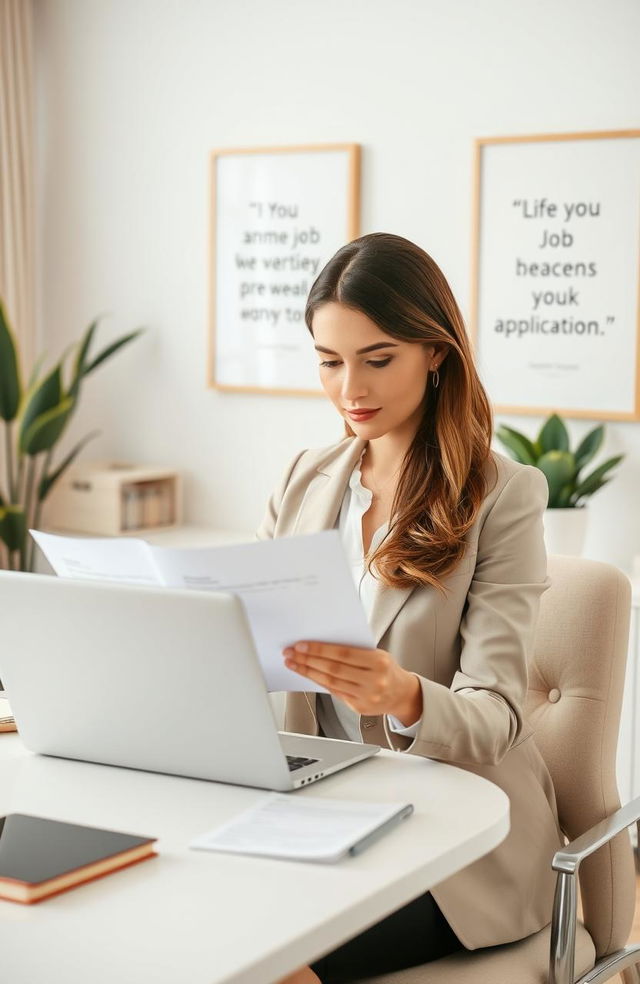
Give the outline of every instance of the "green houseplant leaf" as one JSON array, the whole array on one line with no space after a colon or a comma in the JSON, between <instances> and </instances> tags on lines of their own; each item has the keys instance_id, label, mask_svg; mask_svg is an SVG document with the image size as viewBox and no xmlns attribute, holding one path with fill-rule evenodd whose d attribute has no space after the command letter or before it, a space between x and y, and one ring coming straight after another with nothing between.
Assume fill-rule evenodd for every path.
<instances>
[{"instance_id":1,"label":"green houseplant leaf","mask_svg":"<svg viewBox=\"0 0 640 984\"><path fill-rule=\"evenodd\" d=\"M527 437L519 432L505 425L500 425L496 431L496 435L503 445L516 460L522 463L530 465L535 465L538 456L532 443Z\"/></svg>"},{"instance_id":2,"label":"green houseplant leaf","mask_svg":"<svg viewBox=\"0 0 640 984\"><path fill-rule=\"evenodd\" d=\"M89 364L85 366L83 373L84 376L88 375L96 369L101 364L110 357L122 347L140 335L145 329L139 328L117 340L108 346Z\"/></svg>"},{"instance_id":3,"label":"green houseplant leaf","mask_svg":"<svg viewBox=\"0 0 640 984\"><path fill-rule=\"evenodd\" d=\"M571 508L572 504L572 496L574 492L574 483L569 483L561 489L556 499L555 508Z\"/></svg>"},{"instance_id":4,"label":"green houseplant leaf","mask_svg":"<svg viewBox=\"0 0 640 984\"><path fill-rule=\"evenodd\" d=\"M549 488L549 508L558 508L558 501L561 497L562 491L571 481L575 473L575 464L573 456L569 451L552 450L541 456L536 465L545 474Z\"/></svg>"},{"instance_id":5,"label":"green houseplant leaf","mask_svg":"<svg viewBox=\"0 0 640 984\"><path fill-rule=\"evenodd\" d=\"M46 473L41 479L38 488L38 497L41 503L45 500L54 485L89 441L99 435L99 431L94 431L84 437L65 458L61 464L52 472Z\"/></svg>"},{"instance_id":6,"label":"green houseplant leaf","mask_svg":"<svg viewBox=\"0 0 640 984\"><path fill-rule=\"evenodd\" d=\"M608 471L620 463L624 456L618 455L611 458L606 461L587 476L576 488L574 493L576 501L581 498L591 495L605 484L609 479L602 480Z\"/></svg>"},{"instance_id":7,"label":"green houseplant leaf","mask_svg":"<svg viewBox=\"0 0 640 984\"><path fill-rule=\"evenodd\" d=\"M604 437L604 425L599 425L587 434L581 442L575 452L576 465L578 472L593 458L602 445Z\"/></svg>"},{"instance_id":8,"label":"green houseplant leaf","mask_svg":"<svg viewBox=\"0 0 640 984\"><path fill-rule=\"evenodd\" d=\"M32 456L45 451L49 451L60 438L72 413L75 403L72 398L65 398L56 406L37 417L23 436L21 442L21 446L25 454Z\"/></svg>"},{"instance_id":9,"label":"green houseplant leaf","mask_svg":"<svg viewBox=\"0 0 640 984\"><path fill-rule=\"evenodd\" d=\"M15 341L6 316L4 305L0 299L0 417L6 422L13 421L17 415L21 397L21 388L17 354Z\"/></svg>"},{"instance_id":10,"label":"green houseplant leaf","mask_svg":"<svg viewBox=\"0 0 640 984\"><path fill-rule=\"evenodd\" d=\"M38 385L38 382L27 396L25 408L21 416L19 435L19 442L20 450L24 453L34 453L27 450L25 440L34 422L42 415L58 406L63 395L61 372L61 366L59 363Z\"/></svg>"},{"instance_id":11,"label":"green houseplant leaf","mask_svg":"<svg viewBox=\"0 0 640 984\"><path fill-rule=\"evenodd\" d=\"M79 392L81 382L84 375L89 349L98 326L100 318L96 318L89 326L79 344L75 362L72 381L67 395L76 398Z\"/></svg>"},{"instance_id":12,"label":"green houseplant leaf","mask_svg":"<svg viewBox=\"0 0 640 984\"><path fill-rule=\"evenodd\" d=\"M40 379L43 357L36 360L26 393L21 386L15 342L3 307L0 301L0 423L4 421L8 495L0 496L0 540L10 546L9 565L13 563L11 553L18 551L20 570L30 569L34 551L33 544L27 544L27 530L30 525L38 525L42 504L53 486L96 432L87 435L56 466L52 461L54 450L76 408L83 379L144 330L140 328L116 340L94 358L89 357L99 322L97 318L90 324L79 342L69 346L53 369ZM65 390L63 372L70 348L77 349L68 390ZM14 419L16 423L16 437L11 432ZM39 455L44 455L44 464L40 464Z\"/></svg>"},{"instance_id":13,"label":"green houseplant leaf","mask_svg":"<svg viewBox=\"0 0 640 984\"><path fill-rule=\"evenodd\" d=\"M21 506L9 505L4 507L0 507L0 538L5 544L10 551L16 551L22 549L26 536L26 520L24 512Z\"/></svg>"},{"instance_id":14,"label":"green houseplant leaf","mask_svg":"<svg viewBox=\"0 0 640 984\"><path fill-rule=\"evenodd\" d=\"M606 461L585 478L580 479L580 473L599 451L604 441L604 425L599 424L586 434L579 444L575 452L571 452L568 431L564 422L557 413L553 413L544 422L536 439L532 441L523 434L505 425L497 426L496 437L515 460L537 467L546 475L549 491L548 509L581 508L584 504L582 500L592 495L610 481L609 471L623 459L625 455L619 455Z\"/></svg>"},{"instance_id":15,"label":"green houseplant leaf","mask_svg":"<svg viewBox=\"0 0 640 984\"><path fill-rule=\"evenodd\" d=\"M564 423L557 414L552 414L544 424L539 433L537 440L541 449L542 454L553 451L560 451L565 452L569 451L569 437L567 429Z\"/></svg>"}]
</instances>

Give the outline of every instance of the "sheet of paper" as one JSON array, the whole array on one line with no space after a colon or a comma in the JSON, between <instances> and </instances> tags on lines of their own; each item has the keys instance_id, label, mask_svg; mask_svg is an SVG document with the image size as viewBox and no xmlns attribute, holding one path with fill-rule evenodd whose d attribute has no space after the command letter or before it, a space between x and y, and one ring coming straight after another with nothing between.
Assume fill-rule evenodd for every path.
<instances>
[{"instance_id":1,"label":"sheet of paper","mask_svg":"<svg viewBox=\"0 0 640 984\"><path fill-rule=\"evenodd\" d=\"M411 804L358 802L274 793L220 827L196 838L189 846L194 849L218 851L313 861L333 861L343 856L354 845L396 816L407 815L412 811Z\"/></svg>"},{"instance_id":2,"label":"sheet of paper","mask_svg":"<svg viewBox=\"0 0 640 984\"><path fill-rule=\"evenodd\" d=\"M313 640L337 643L375 649L375 642L350 572L338 531L332 530L308 535L209 548L161 548L136 538L76 538L31 531L58 576L234 593L242 600L269 691L308 691L327 692L322 687L285 667L282 649L298 641Z\"/></svg>"},{"instance_id":3,"label":"sheet of paper","mask_svg":"<svg viewBox=\"0 0 640 984\"><path fill-rule=\"evenodd\" d=\"M40 547L57 575L61 577L116 581L146 585L157 585L162 583L154 564L149 546L144 540L133 538L79 538L56 535L30 530L32 536Z\"/></svg>"},{"instance_id":4,"label":"sheet of paper","mask_svg":"<svg viewBox=\"0 0 640 984\"><path fill-rule=\"evenodd\" d=\"M270 691L309 691L326 692L323 688L285 667L282 649L300 640L314 640L339 643L367 648L375 648L375 642L351 575L337 529L313 534L221 547L184 550L152 547L152 554L163 581L169 586L232 592L241 598L247 613L258 655Z\"/></svg>"}]
</instances>

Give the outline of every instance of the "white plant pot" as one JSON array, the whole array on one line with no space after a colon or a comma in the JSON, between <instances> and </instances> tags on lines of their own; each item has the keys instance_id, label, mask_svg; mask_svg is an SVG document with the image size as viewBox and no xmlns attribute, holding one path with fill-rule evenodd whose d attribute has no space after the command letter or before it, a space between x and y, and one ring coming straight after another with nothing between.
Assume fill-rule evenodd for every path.
<instances>
[{"instance_id":1,"label":"white plant pot","mask_svg":"<svg viewBox=\"0 0 640 984\"><path fill-rule=\"evenodd\" d=\"M544 536L547 553L580 556L583 548L586 534L588 509L583 508L554 508L545 510L544 517Z\"/></svg>"}]
</instances>

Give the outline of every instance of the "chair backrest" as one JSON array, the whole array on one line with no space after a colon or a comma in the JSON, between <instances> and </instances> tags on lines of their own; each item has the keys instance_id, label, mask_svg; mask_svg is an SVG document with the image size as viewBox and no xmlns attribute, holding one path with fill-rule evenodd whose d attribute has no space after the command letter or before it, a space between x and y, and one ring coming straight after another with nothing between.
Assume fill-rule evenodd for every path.
<instances>
[{"instance_id":1,"label":"chair backrest","mask_svg":"<svg viewBox=\"0 0 640 984\"><path fill-rule=\"evenodd\" d=\"M551 585L543 596L529 668L527 715L541 753L551 773L556 792L561 828L571 841L620 806L616 780L616 751L627 658L630 611L630 583L623 573L610 565L572 557L550 556L548 568ZM635 900L635 871L628 832L624 832L585 861L579 870L584 922L594 941L599 958L626 944L632 923Z\"/></svg>"}]
</instances>

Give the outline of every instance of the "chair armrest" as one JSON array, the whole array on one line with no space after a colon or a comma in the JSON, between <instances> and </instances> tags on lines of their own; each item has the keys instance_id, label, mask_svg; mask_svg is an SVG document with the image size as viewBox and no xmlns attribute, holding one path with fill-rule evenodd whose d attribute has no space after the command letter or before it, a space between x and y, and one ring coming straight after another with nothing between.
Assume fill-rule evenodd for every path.
<instances>
[{"instance_id":1,"label":"chair armrest","mask_svg":"<svg viewBox=\"0 0 640 984\"><path fill-rule=\"evenodd\" d=\"M576 873L582 861L625 829L640 820L640 796L617 810L610 816L595 825L583 834L555 853L552 863L552 868L557 871L572 874Z\"/></svg>"},{"instance_id":2,"label":"chair armrest","mask_svg":"<svg viewBox=\"0 0 640 984\"><path fill-rule=\"evenodd\" d=\"M551 927L550 959L548 980L550 984L573 984L574 976L577 911L577 872L582 861L628 827L640 820L640 797L637 797L557 852L552 860L552 868L558 872Z\"/></svg>"}]
</instances>

